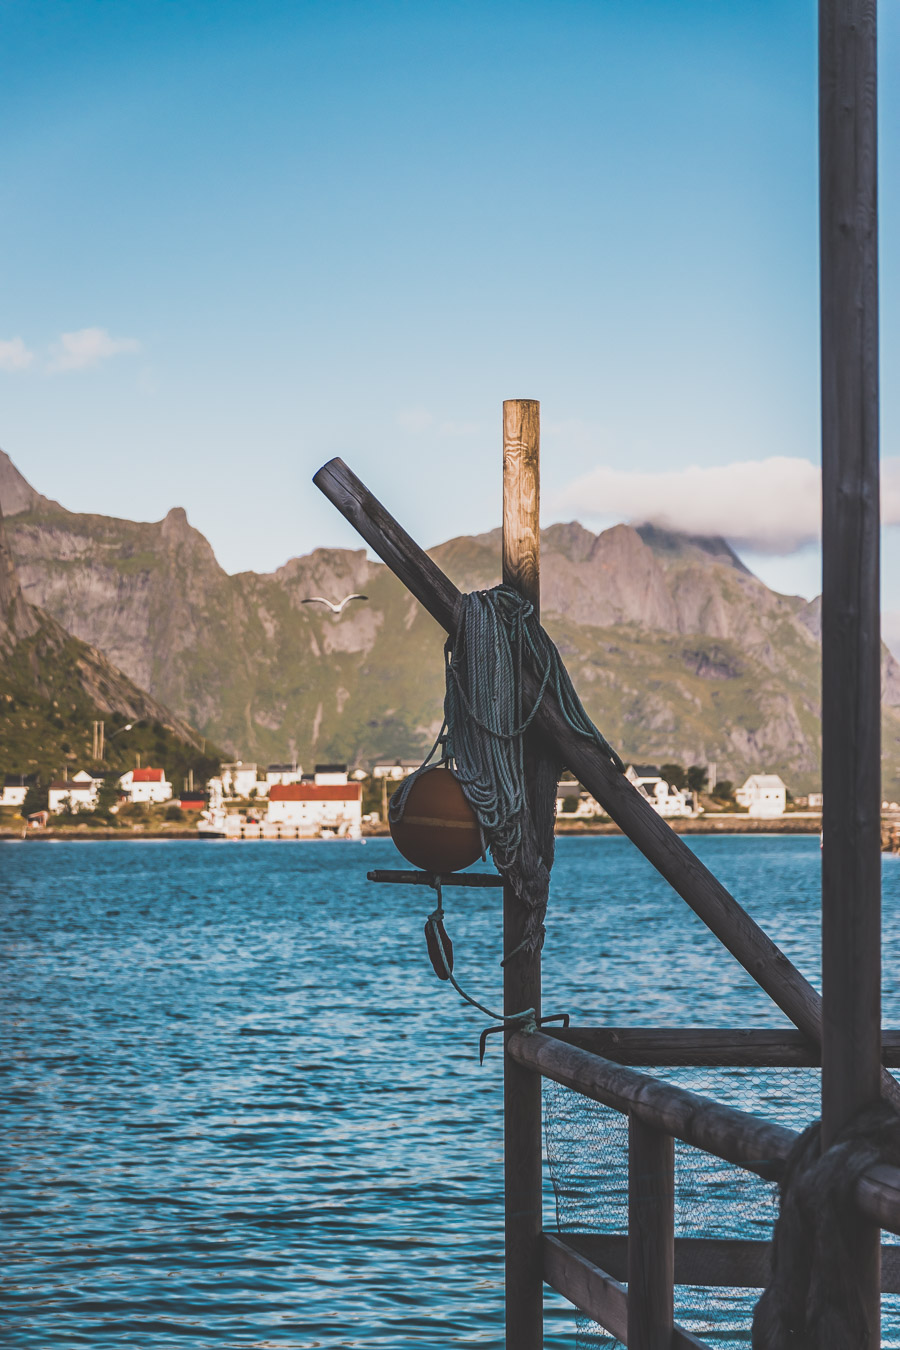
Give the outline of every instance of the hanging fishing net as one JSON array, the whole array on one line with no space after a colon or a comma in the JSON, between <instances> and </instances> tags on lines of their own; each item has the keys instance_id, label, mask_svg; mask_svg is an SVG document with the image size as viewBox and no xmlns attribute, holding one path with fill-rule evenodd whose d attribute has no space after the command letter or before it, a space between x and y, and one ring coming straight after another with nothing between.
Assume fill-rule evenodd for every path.
<instances>
[{"instance_id":1,"label":"hanging fishing net","mask_svg":"<svg viewBox=\"0 0 900 1350\"><path fill-rule=\"evenodd\" d=\"M544 1092L546 1153L556 1206L558 1233L626 1234L628 1227L628 1117L545 1079ZM675 1238L747 1239L769 1241L778 1212L777 1186L679 1141L675 1143ZM819 1115L820 1071L815 1068L669 1068L641 1071L722 1103L761 1116L798 1131ZM675 1322L717 1350L750 1344L751 1321L762 1289L706 1285L675 1285ZM621 1343L587 1317L578 1316L577 1350L617 1350ZM900 1348L900 1295L883 1295L881 1347ZM884 1232L882 1241L897 1244L900 1239ZM626 1272L608 1272L624 1282ZM704 1278L716 1278L711 1269Z\"/></svg>"}]
</instances>

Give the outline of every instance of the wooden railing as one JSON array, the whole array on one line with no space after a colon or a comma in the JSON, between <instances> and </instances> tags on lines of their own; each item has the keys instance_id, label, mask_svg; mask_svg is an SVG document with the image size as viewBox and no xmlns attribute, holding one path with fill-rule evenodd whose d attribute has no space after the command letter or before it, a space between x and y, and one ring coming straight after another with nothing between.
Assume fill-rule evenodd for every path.
<instances>
[{"instance_id":1,"label":"wooden railing","mask_svg":"<svg viewBox=\"0 0 900 1350\"><path fill-rule=\"evenodd\" d=\"M770 1244L765 1241L681 1238L674 1236L674 1139L770 1180L778 1180L797 1135L793 1130L665 1082L595 1052L602 1047L619 1059L663 1066L797 1067L819 1063L816 1049L792 1031L577 1027L559 1031L509 1034L506 1053L520 1066L629 1117L628 1235L541 1233L542 1276L549 1285L634 1350L703 1345L703 1341L674 1322L674 1288L680 1284L761 1289L768 1280ZM900 1168L872 1167L857 1184L856 1197L860 1210L883 1228L900 1234ZM882 1247L882 1291L900 1294L900 1245ZM884 1033L884 1061L900 1062L900 1032Z\"/></svg>"}]
</instances>

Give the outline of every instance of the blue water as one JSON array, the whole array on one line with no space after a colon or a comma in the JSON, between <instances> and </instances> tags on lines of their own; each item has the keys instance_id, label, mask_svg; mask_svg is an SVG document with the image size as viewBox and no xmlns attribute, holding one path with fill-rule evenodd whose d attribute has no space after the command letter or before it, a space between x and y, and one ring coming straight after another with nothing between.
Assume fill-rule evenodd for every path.
<instances>
[{"instance_id":1,"label":"blue water","mask_svg":"<svg viewBox=\"0 0 900 1350\"><path fill-rule=\"evenodd\" d=\"M6 1311L0 1342L17 1347L391 1347L502 1346L502 1192L500 1054L495 1042L479 1069L476 1043L484 1020L432 976L421 931L431 895L421 890L366 884L366 869L397 864L391 843L129 843L0 843L0 935L4 962L3 1121L9 1167L2 1197ZM635 850L622 838L561 839L554 876L544 967L545 1011L569 1011L577 1022L775 1026L785 1020ZM817 981L819 847L816 838L699 838L693 846L806 974ZM483 1002L500 1004L498 892L455 890L444 897L460 978ZM900 1022L900 1001L893 977L900 951L900 864L885 859L885 1018ZM547 1294L547 1347L574 1345L574 1315L563 1301Z\"/></svg>"}]
</instances>

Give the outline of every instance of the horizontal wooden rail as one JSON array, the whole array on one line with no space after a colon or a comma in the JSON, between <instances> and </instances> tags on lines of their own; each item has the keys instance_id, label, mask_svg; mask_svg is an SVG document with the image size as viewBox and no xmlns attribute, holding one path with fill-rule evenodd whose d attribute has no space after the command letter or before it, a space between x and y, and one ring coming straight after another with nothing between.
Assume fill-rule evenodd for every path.
<instances>
[{"instance_id":1,"label":"horizontal wooden rail","mask_svg":"<svg viewBox=\"0 0 900 1350\"><path fill-rule=\"evenodd\" d=\"M744 1111L736 1110L558 1040L540 1031L531 1033L515 1032L508 1038L507 1051L520 1064L624 1114L630 1111L648 1124L688 1144L769 1179L777 1179L798 1133ZM861 1211L887 1230L900 1235L900 1168L878 1164L867 1171L857 1184L856 1197Z\"/></svg>"},{"instance_id":2,"label":"horizontal wooden rail","mask_svg":"<svg viewBox=\"0 0 900 1350\"><path fill-rule=\"evenodd\" d=\"M822 1061L818 1047L801 1033L791 1028L685 1028L575 1026L548 1033L558 1040L625 1065L651 1067L818 1067ZM882 1033L884 1065L900 1068L900 1030L887 1030Z\"/></svg>"},{"instance_id":3,"label":"horizontal wooden rail","mask_svg":"<svg viewBox=\"0 0 900 1350\"><path fill-rule=\"evenodd\" d=\"M675 1237L675 1284L707 1287L764 1288L770 1275L771 1243L760 1240ZM627 1235L566 1232L560 1235L564 1242L616 1280L626 1280L628 1240ZM900 1244L882 1244L882 1292L894 1294L900 1293Z\"/></svg>"},{"instance_id":4,"label":"horizontal wooden rail","mask_svg":"<svg viewBox=\"0 0 900 1350\"><path fill-rule=\"evenodd\" d=\"M794 1131L649 1076L557 1040L539 1031L531 1034L516 1032L508 1039L507 1051L521 1064L619 1112L632 1112L647 1124L714 1155L770 1179L777 1179L796 1136Z\"/></svg>"},{"instance_id":5,"label":"horizontal wooden rail","mask_svg":"<svg viewBox=\"0 0 900 1350\"><path fill-rule=\"evenodd\" d=\"M627 1320L627 1291L625 1286L569 1244L567 1240L544 1232L542 1239L544 1280L553 1288L580 1310L597 1322L624 1344L628 1343ZM676 1325L671 1338L672 1350L706 1350L706 1343Z\"/></svg>"},{"instance_id":6,"label":"horizontal wooden rail","mask_svg":"<svg viewBox=\"0 0 900 1350\"><path fill-rule=\"evenodd\" d=\"M426 886L433 887L436 880L440 881L442 887L452 886L474 888L501 888L504 883L499 873L469 873L463 872L440 876L424 871L412 870L380 869L367 872L367 881L381 883Z\"/></svg>"},{"instance_id":7,"label":"horizontal wooden rail","mask_svg":"<svg viewBox=\"0 0 900 1350\"><path fill-rule=\"evenodd\" d=\"M803 1034L817 1043L821 1041L822 1019L820 995L637 789L598 750L592 742L572 731L554 698L547 693L532 725L556 748L566 765L631 840ZM314 476L313 481L433 618L449 633L454 633L461 592L339 457L328 461ZM882 1094L900 1107L900 1084L883 1070ZM525 696L533 702L539 689L533 671L524 671Z\"/></svg>"}]
</instances>

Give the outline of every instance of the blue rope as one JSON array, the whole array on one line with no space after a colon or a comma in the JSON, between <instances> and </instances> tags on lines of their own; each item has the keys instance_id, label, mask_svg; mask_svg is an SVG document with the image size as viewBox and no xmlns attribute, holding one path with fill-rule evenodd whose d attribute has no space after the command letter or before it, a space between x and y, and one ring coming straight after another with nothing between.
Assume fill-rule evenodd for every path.
<instances>
[{"instance_id":1,"label":"blue rope","mask_svg":"<svg viewBox=\"0 0 900 1350\"><path fill-rule=\"evenodd\" d=\"M519 858L528 817L525 775L525 735L549 690L555 698L566 723L577 734L590 741L622 772L623 762L585 713L556 647L535 616L533 606L510 587L504 585L462 596L456 634L445 646L444 727L424 764L404 781L391 798L390 819L401 819L408 794L417 778L430 767L439 747L443 747L439 762L451 764L501 871L511 868ZM538 695L526 714L523 707L522 669L526 657L539 679Z\"/></svg>"}]
</instances>

